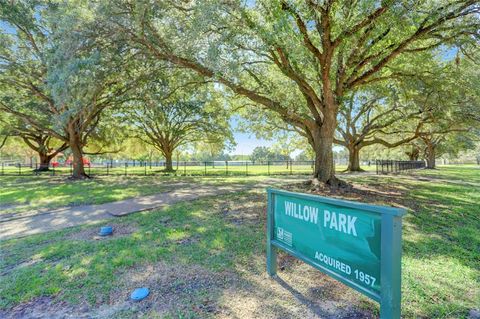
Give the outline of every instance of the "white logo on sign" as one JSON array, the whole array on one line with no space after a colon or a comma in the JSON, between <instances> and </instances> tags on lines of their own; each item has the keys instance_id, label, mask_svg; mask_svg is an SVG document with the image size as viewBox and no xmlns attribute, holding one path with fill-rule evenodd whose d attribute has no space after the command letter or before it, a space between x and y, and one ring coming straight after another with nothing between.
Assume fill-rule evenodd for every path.
<instances>
[{"instance_id":1,"label":"white logo on sign","mask_svg":"<svg viewBox=\"0 0 480 319\"><path fill-rule=\"evenodd\" d=\"M277 230L277 239L282 242L289 246L292 246L292 233L287 231L282 228L278 227Z\"/></svg>"}]
</instances>

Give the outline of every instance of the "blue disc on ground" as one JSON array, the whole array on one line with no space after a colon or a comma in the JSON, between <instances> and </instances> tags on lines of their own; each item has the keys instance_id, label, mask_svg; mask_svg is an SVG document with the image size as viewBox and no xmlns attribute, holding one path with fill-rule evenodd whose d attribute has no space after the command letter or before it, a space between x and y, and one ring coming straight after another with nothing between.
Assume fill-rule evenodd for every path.
<instances>
[{"instance_id":1,"label":"blue disc on ground","mask_svg":"<svg viewBox=\"0 0 480 319\"><path fill-rule=\"evenodd\" d=\"M106 236L111 235L113 231L113 227L111 226L103 226L105 227L101 227L99 235L102 236Z\"/></svg>"},{"instance_id":2,"label":"blue disc on ground","mask_svg":"<svg viewBox=\"0 0 480 319\"><path fill-rule=\"evenodd\" d=\"M140 301L147 297L149 294L149 289L147 288L138 288L134 290L131 295L131 299L134 301Z\"/></svg>"}]
</instances>

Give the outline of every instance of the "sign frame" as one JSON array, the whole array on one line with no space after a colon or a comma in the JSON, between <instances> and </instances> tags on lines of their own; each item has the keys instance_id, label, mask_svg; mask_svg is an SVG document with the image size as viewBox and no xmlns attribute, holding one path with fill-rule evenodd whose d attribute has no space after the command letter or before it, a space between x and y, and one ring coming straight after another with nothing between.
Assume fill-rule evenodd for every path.
<instances>
[{"instance_id":1,"label":"sign frame","mask_svg":"<svg viewBox=\"0 0 480 319\"><path fill-rule=\"evenodd\" d=\"M406 213L406 209L374 205L302 193L298 193L271 188L267 188L268 205L267 206L267 244L266 250L267 272L271 277L276 276L277 272L277 251L280 249L310 265L311 266L376 301L380 303L380 319L399 319L401 316L401 264L402 242L402 218ZM379 294L375 293L321 265L319 262L295 250L278 240L274 239L275 223L274 217L275 201L276 195L311 201L366 211L380 215L381 219L381 236L380 243L381 247L380 270L380 279L381 285Z\"/></svg>"}]
</instances>

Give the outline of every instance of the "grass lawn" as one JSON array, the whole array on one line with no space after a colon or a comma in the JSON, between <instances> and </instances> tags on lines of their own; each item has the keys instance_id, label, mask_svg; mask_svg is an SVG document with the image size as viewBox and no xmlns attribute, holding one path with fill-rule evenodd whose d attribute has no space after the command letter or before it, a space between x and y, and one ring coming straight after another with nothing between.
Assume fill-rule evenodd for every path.
<instances>
[{"instance_id":1,"label":"grass lawn","mask_svg":"<svg viewBox=\"0 0 480 319\"><path fill-rule=\"evenodd\" d=\"M174 169L176 169L176 173L170 173L170 175L203 176L241 176L264 175L290 175L303 174L307 175L313 173L313 166L309 164L299 163L294 162L291 166L284 163L273 163L269 165L262 163L252 164L238 163L232 162L227 166L219 164L221 163L203 165L202 163L195 163L195 165L189 165L183 166L181 162L178 167L174 165ZM125 167L120 164L112 168L105 165L103 166L86 167L86 172L93 176L97 175L110 176L139 176L164 175L163 166L131 166ZM6 166L0 169L0 179L2 175L11 176L31 176L35 174L32 169L28 167L23 167L19 168L14 166ZM72 170L68 167L58 167L52 171L40 173L43 175L69 176ZM363 169L370 171L375 171L375 164L370 166L365 165ZM346 165L337 165L337 171L341 171L346 169Z\"/></svg>"},{"instance_id":2,"label":"grass lawn","mask_svg":"<svg viewBox=\"0 0 480 319\"><path fill-rule=\"evenodd\" d=\"M327 317L331 316L364 318L378 315L378 305L297 260L281 254L279 280L269 279L265 272L265 214L266 196L262 190L253 190L220 197L210 197L174 205L161 211L145 212L114 220L115 236L105 239L96 239L98 226L78 227L56 232L0 242L0 316L20 317L22 312L44 316L61 315L122 318L142 317L183 318L206 317L229 318ZM404 318L467 318L470 310L480 307L480 169L472 166L449 166L433 171L422 171L400 176L373 176L351 175L343 177L354 183L358 191L338 196L373 203L407 207L409 211L404 219L403 246L402 310ZM133 197L142 188L154 186L139 178L123 185L112 180L105 181L103 192L129 189ZM144 285L151 289L151 294L143 303L133 304L127 300L131 289ZM30 187L12 185L7 186L9 191L27 194ZM32 188L41 186L32 179ZM238 181L221 179L219 183ZM302 190L299 184L291 188Z\"/></svg>"},{"instance_id":3,"label":"grass lawn","mask_svg":"<svg viewBox=\"0 0 480 319\"><path fill-rule=\"evenodd\" d=\"M110 174L117 175L95 175L92 180L72 181L66 179L70 169L65 169L61 175L57 169L57 176L51 176L51 173L43 173L39 176L31 175L14 176L8 175L0 177L0 214L13 213L45 208L51 208L89 204L100 204L124 199L142 195L149 195L166 191L173 188L173 183L197 183L219 185L217 184L234 183L253 184L268 178L288 178L292 176L284 165L272 165L268 176L267 166L259 166L249 167L248 179L243 176L245 167L229 167L229 175L225 176L225 167L208 168L207 176L203 176L203 168L199 171L197 176L181 176L169 175L143 176L143 168L137 167L130 167L130 175L124 176L121 169L110 170ZM311 168L306 166L300 166L293 170L291 174L303 174L308 175ZM343 171L347 166L339 166L336 171ZM14 167L9 167L12 173L18 173ZM374 165L365 169L375 169ZM159 168L152 167L152 171ZM178 174L183 174L181 169ZM194 173L193 170L186 174Z\"/></svg>"},{"instance_id":4,"label":"grass lawn","mask_svg":"<svg viewBox=\"0 0 480 319\"><path fill-rule=\"evenodd\" d=\"M146 177L140 176L97 176L91 180L71 181L62 176L53 176L43 175L41 176L0 176L0 214L27 211L36 209L89 204L98 204L115 201L142 195L149 195L166 191L178 187L183 183L216 185L223 184L253 184L266 179L266 176L257 176L245 178L232 176L228 177L198 177L150 176Z\"/></svg>"}]
</instances>

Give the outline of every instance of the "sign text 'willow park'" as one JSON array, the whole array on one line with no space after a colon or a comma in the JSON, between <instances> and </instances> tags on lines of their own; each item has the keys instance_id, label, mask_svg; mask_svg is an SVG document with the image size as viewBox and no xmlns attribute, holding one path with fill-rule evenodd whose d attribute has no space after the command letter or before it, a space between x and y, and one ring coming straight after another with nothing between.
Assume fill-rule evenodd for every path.
<instances>
[{"instance_id":1,"label":"sign text 'willow park'","mask_svg":"<svg viewBox=\"0 0 480 319\"><path fill-rule=\"evenodd\" d=\"M277 267L276 254L277 248L281 249L380 303L380 317L387 319L400 318L401 286L401 240L402 216L406 213L404 209L371 205L360 203L280 190L268 189L267 248L267 271L272 276L276 275Z\"/></svg>"}]
</instances>

